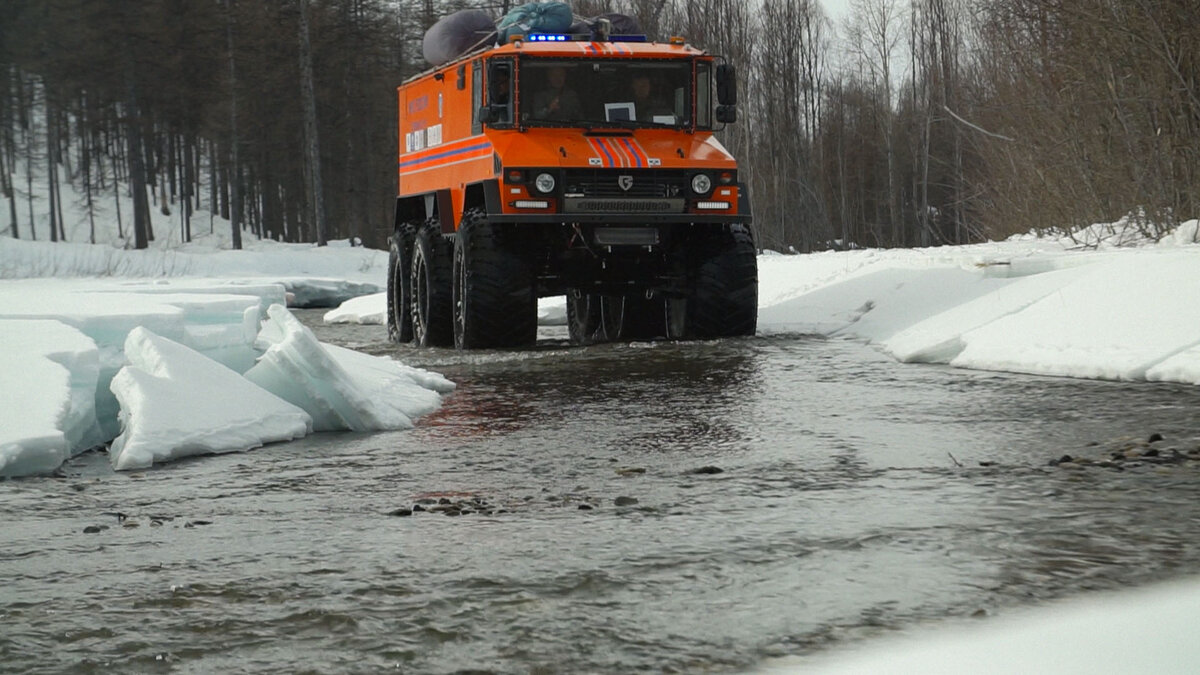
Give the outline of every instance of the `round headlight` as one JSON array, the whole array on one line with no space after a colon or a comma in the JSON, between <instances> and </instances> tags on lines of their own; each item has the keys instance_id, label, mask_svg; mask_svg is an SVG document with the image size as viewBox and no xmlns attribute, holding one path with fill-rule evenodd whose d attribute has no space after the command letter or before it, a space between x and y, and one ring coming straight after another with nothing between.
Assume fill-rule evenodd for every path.
<instances>
[{"instance_id":1,"label":"round headlight","mask_svg":"<svg viewBox=\"0 0 1200 675\"><path fill-rule=\"evenodd\" d=\"M694 176L691 184L693 192L702 195L707 194L712 188L712 180L707 174L701 173Z\"/></svg>"},{"instance_id":2,"label":"round headlight","mask_svg":"<svg viewBox=\"0 0 1200 675\"><path fill-rule=\"evenodd\" d=\"M553 175L546 173L540 173L535 180L535 186L538 191L544 194L552 193L556 186L556 180Z\"/></svg>"}]
</instances>

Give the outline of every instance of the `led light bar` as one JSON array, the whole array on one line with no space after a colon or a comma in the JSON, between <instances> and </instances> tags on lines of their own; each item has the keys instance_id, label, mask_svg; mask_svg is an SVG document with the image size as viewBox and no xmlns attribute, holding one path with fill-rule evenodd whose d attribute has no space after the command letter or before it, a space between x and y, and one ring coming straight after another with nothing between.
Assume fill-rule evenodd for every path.
<instances>
[{"instance_id":1,"label":"led light bar","mask_svg":"<svg viewBox=\"0 0 1200 675\"><path fill-rule=\"evenodd\" d=\"M544 200L518 200L513 203L513 208L524 209L544 209L549 208L550 205L548 201Z\"/></svg>"},{"instance_id":2,"label":"led light bar","mask_svg":"<svg viewBox=\"0 0 1200 675\"><path fill-rule=\"evenodd\" d=\"M530 34L523 37L526 40L532 42L555 42L578 41L592 41L592 37L588 35L546 34ZM648 42L647 36L640 34L630 34L628 35L611 35L608 40L611 42Z\"/></svg>"},{"instance_id":3,"label":"led light bar","mask_svg":"<svg viewBox=\"0 0 1200 675\"><path fill-rule=\"evenodd\" d=\"M696 203L696 208L704 210L728 210L732 205L728 202L722 201L701 201Z\"/></svg>"}]
</instances>

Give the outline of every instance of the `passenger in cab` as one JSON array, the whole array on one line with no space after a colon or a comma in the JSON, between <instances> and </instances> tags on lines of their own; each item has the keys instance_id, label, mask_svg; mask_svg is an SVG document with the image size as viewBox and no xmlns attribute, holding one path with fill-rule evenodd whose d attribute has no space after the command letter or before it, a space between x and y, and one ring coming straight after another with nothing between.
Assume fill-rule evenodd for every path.
<instances>
[{"instance_id":1,"label":"passenger in cab","mask_svg":"<svg viewBox=\"0 0 1200 675\"><path fill-rule=\"evenodd\" d=\"M632 92L637 120L643 122L653 122L655 117L674 116L674 111L657 93L654 89L652 80L648 74L640 73L635 75L632 81Z\"/></svg>"}]
</instances>

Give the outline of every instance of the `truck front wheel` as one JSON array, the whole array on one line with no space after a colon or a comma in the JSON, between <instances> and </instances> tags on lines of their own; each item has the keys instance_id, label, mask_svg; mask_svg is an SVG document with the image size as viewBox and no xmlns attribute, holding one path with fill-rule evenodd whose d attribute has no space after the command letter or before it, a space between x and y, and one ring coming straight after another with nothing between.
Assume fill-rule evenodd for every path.
<instances>
[{"instance_id":1,"label":"truck front wheel","mask_svg":"<svg viewBox=\"0 0 1200 675\"><path fill-rule=\"evenodd\" d=\"M405 343L412 341L413 337L411 311L411 267L415 228L412 223L402 223L390 239L390 249L387 288L387 314L388 336L392 342Z\"/></svg>"},{"instance_id":2,"label":"truck front wheel","mask_svg":"<svg viewBox=\"0 0 1200 675\"><path fill-rule=\"evenodd\" d=\"M734 225L710 234L699 241L697 264L692 272L693 282L690 294L686 299L668 299L666 310L667 332L673 338L706 339L754 335L756 331L758 293L756 253L752 236L744 225Z\"/></svg>"},{"instance_id":3,"label":"truck front wheel","mask_svg":"<svg viewBox=\"0 0 1200 675\"><path fill-rule=\"evenodd\" d=\"M449 240L442 236L437 217L429 219L416 235L412 253L411 276L411 319L413 338L417 345L423 347L448 346L453 344L451 246Z\"/></svg>"},{"instance_id":4,"label":"truck front wheel","mask_svg":"<svg viewBox=\"0 0 1200 675\"><path fill-rule=\"evenodd\" d=\"M536 342L537 306L533 290L533 278L530 266L511 245L507 245L497 227L487 220L486 213L477 208L465 212L454 243L453 264L453 331L455 347L462 349L525 347Z\"/></svg>"}]
</instances>

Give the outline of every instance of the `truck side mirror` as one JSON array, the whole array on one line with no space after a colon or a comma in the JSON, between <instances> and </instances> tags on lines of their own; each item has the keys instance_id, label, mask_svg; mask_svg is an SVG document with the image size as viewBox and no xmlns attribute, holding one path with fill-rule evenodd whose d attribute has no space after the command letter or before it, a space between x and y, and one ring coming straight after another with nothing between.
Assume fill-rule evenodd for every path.
<instances>
[{"instance_id":1,"label":"truck side mirror","mask_svg":"<svg viewBox=\"0 0 1200 675\"><path fill-rule=\"evenodd\" d=\"M730 64L719 64L716 69L717 99L719 104L733 106L737 104L737 85L736 70L734 66Z\"/></svg>"},{"instance_id":2,"label":"truck side mirror","mask_svg":"<svg viewBox=\"0 0 1200 675\"><path fill-rule=\"evenodd\" d=\"M736 106L730 105L718 105L715 110L715 118L717 122L725 124L734 124L737 120L737 110Z\"/></svg>"},{"instance_id":3,"label":"truck side mirror","mask_svg":"<svg viewBox=\"0 0 1200 675\"><path fill-rule=\"evenodd\" d=\"M490 124L494 122L492 114L492 107L487 105L479 107L478 114L478 119L481 124Z\"/></svg>"}]
</instances>

